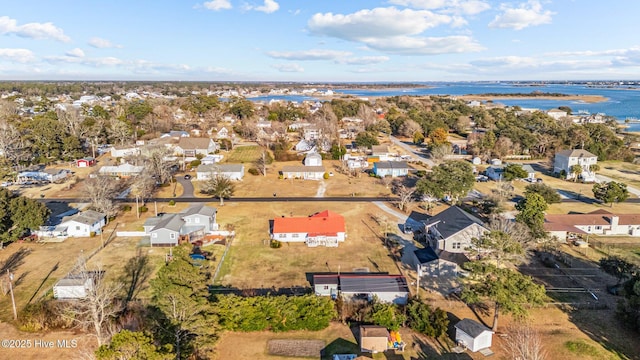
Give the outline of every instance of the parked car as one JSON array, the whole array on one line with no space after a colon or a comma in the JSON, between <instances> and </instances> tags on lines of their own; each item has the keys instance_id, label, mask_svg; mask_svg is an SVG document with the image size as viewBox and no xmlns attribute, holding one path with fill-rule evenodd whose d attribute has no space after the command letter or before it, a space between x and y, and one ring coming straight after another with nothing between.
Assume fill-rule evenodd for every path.
<instances>
[{"instance_id":1,"label":"parked car","mask_svg":"<svg viewBox=\"0 0 640 360\"><path fill-rule=\"evenodd\" d=\"M187 180L189 180L193 177L189 174L185 174L187 175L184 175L184 179Z\"/></svg>"},{"instance_id":2,"label":"parked car","mask_svg":"<svg viewBox=\"0 0 640 360\"><path fill-rule=\"evenodd\" d=\"M413 232L413 230L411 226L407 224L404 224L403 228L403 232L406 234L412 234Z\"/></svg>"}]
</instances>

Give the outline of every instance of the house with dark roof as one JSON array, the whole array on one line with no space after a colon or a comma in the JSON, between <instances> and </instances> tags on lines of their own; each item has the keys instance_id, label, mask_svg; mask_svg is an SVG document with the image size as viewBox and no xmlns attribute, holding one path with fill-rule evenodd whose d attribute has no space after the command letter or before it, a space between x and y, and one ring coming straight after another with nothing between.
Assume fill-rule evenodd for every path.
<instances>
[{"instance_id":1,"label":"house with dark roof","mask_svg":"<svg viewBox=\"0 0 640 360\"><path fill-rule=\"evenodd\" d=\"M196 170L196 180L201 181L208 180L218 175L223 176L231 180L242 180L244 176L244 164L221 164L216 163L212 164L203 164L198 166Z\"/></svg>"},{"instance_id":2,"label":"house with dark roof","mask_svg":"<svg viewBox=\"0 0 640 360\"><path fill-rule=\"evenodd\" d=\"M490 231L484 225L483 221L457 206L453 206L424 221L423 219L421 230L424 235L426 243L437 252L444 251L452 253L464 253L468 247L471 247L471 238L480 238L484 233Z\"/></svg>"},{"instance_id":3,"label":"house with dark roof","mask_svg":"<svg viewBox=\"0 0 640 360\"><path fill-rule=\"evenodd\" d=\"M489 166L486 170L486 176L495 181L500 181L504 180L504 171L506 166L511 164L500 164L498 165L493 165ZM514 165L518 165L527 173L527 177L523 179L531 182L535 182L535 171L530 165L526 164L512 164Z\"/></svg>"},{"instance_id":4,"label":"house with dark roof","mask_svg":"<svg viewBox=\"0 0 640 360\"><path fill-rule=\"evenodd\" d=\"M143 225L145 232L149 237L151 246L175 246L183 242L194 242L203 239L206 234L219 228L216 222L217 209L201 204L191 206L180 213L167 214L163 214L159 216L148 218Z\"/></svg>"},{"instance_id":5,"label":"house with dark roof","mask_svg":"<svg viewBox=\"0 0 640 360\"><path fill-rule=\"evenodd\" d=\"M567 237L571 234L593 234L603 236L627 236L640 237L640 214L615 214L602 209L584 214L577 213L567 214L549 214L545 215L545 221L543 225L545 229L552 237L554 236L562 241L566 241Z\"/></svg>"},{"instance_id":6,"label":"house with dark roof","mask_svg":"<svg viewBox=\"0 0 640 360\"><path fill-rule=\"evenodd\" d=\"M563 150L555 153L554 162L554 173L559 174L564 171L566 175L566 179L572 179L577 176L579 178L587 182L591 182L595 181L595 173L589 168L593 165L597 164L597 156L583 149L570 149L568 150ZM579 165L583 171L579 174L574 174L571 168L575 165Z\"/></svg>"},{"instance_id":7,"label":"house with dark roof","mask_svg":"<svg viewBox=\"0 0 640 360\"><path fill-rule=\"evenodd\" d=\"M457 276L462 270L462 265L469 260L464 253L453 253L446 251L439 251L437 254L434 249L429 246L424 248L415 250L413 253L413 261L419 276L437 277L442 276Z\"/></svg>"},{"instance_id":8,"label":"house with dark roof","mask_svg":"<svg viewBox=\"0 0 640 360\"><path fill-rule=\"evenodd\" d=\"M373 171L376 176L381 177L389 176L394 177L398 177L407 176L409 168L406 161L376 161L373 166Z\"/></svg>"},{"instance_id":9,"label":"house with dark roof","mask_svg":"<svg viewBox=\"0 0 640 360\"><path fill-rule=\"evenodd\" d=\"M276 218L270 221L270 235L271 239L283 242L295 242L304 243L310 247L322 246L333 247L337 247L340 242L344 242L346 238L345 221L343 216L328 210L305 217L286 217Z\"/></svg>"},{"instance_id":10,"label":"house with dark roof","mask_svg":"<svg viewBox=\"0 0 640 360\"><path fill-rule=\"evenodd\" d=\"M465 318L454 325L455 330L455 340L457 344L466 348L473 352L476 352L491 347L492 341L493 331L487 327L471 319Z\"/></svg>"},{"instance_id":11,"label":"house with dark roof","mask_svg":"<svg viewBox=\"0 0 640 360\"><path fill-rule=\"evenodd\" d=\"M365 299L370 301L376 298L380 301L385 302L406 305L409 295L409 290L405 276L400 275L394 275L371 273L352 274L315 274L313 277L313 285L316 295L321 296L330 296L334 298L338 296L342 296L344 300L350 300Z\"/></svg>"}]
</instances>

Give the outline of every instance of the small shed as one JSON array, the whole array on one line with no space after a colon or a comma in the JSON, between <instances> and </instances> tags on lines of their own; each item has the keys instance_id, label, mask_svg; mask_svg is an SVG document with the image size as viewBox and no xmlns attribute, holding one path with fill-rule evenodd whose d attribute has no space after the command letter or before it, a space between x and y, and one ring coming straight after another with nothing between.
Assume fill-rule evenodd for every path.
<instances>
[{"instance_id":1,"label":"small shed","mask_svg":"<svg viewBox=\"0 0 640 360\"><path fill-rule=\"evenodd\" d=\"M389 333L385 327L372 325L364 325L360 327L360 340L361 352L375 353L382 352L386 351L388 349Z\"/></svg>"},{"instance_id":2,"label":"small shed","mask_svg":"<svg viewBox=\"0 0 640 360\"><path fill-rule=\"evenodd\" d=\"M93 287L93 278L86 276L80 277L67 277L60 280L54 285L53 290L54 298L62 300L67 299L81 299L86 297Z\"/></svg>"},{"instance_id":3,"label":"small shed","mask_svg":"<svg viewBox=\"0 0 640 360\"><path fill-rule=\"evenodd\" d=\"M85 158L77 159L76 162L76 166L79 167L90 167L96 165L96 159L93 157L83 157Z\"/></svg>"},{"instance_id":4,"label":"small shed","mask_svg":"<svg viewBox=\"0 0 640 360\"><path fill-rule=\"evenodd\" d=\"M322 166L322 157L320 154L316 153L310 153L308 154L307 154L304 160L304 165L307 166Z\"/></svg>"},{"instance_id":5,"label":"small shed","mask_svg":"<svg viewBox=\"0 0 640 360\"><path fill-rule=\"evenodd\" d=\"M458 322L454 327L456 328L455 339L456 343L462 345L471 351L476 352L491 347L492 341L492 336L494 332L485 326L471 319L466 318Z\"/></svg>"}]
</instances>

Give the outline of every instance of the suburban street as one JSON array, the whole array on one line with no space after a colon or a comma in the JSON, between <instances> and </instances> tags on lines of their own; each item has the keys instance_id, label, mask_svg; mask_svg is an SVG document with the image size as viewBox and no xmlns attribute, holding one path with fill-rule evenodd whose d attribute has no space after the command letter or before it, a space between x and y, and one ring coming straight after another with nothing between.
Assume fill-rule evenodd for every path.
<instances>
[{"instance_id":1,"label":"suburban street","mask_svg":"<svg viewBox=\"0 0 640 360\"><path fill-rule=\"evenodd\" d=\"M430 167L436 166L434 162L426 157L426 155L420 153L410 146L393 136L389 136L389 138L393 144L398 146L402 148L409 153L414 161L418 161Z\"/></svg>"}]
</instances>

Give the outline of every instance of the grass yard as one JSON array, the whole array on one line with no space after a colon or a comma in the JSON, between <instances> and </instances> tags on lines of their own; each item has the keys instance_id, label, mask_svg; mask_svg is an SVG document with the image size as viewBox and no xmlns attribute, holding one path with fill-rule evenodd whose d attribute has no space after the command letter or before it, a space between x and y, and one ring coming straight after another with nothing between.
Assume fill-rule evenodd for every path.
<instances>
[{"instance_id":1,"label":"grass yard","mask_svg":"<svg viewBox=\"0 0 640 360\"><path fill-rule=\"evenodd\" d=\"M600 167L599 174L612 178L612 179L626 183L631 186L640 188L640 165L619 161L606 161L604 162L599 162Z\"/></svg>"},{"instance_id":2,"label":"grass yard","mask_svg":"<svg viewBox=\"0 0 640 360\"><path fill-rule=\"evenodd\" d=\"M353 331L346 325L338 323L333 323L327 328L320 331L295 331L280 333L266 332L251 332L247 333L235 332L223 332L216 348L216 359L253 360L290 360L296 358L289 356L269 355L269 342L276 340L319 340L325 343L323 360L329 360L333 354L346 353L359 353L358 343ZM424 352L420 352L420 346L423 342L422 337L415 337L411 331L402 329L401 334L404 341L409 343L403 354L387 354L379 353L374 355L373 359L381 360L386 359L394 359L399 360L425 358L419 356Z\"/></svg>"},{"instance_id":3,"label":"grass yard","mask_svg":"<svg viewBox=\"0 0 640 360\"><path fill-rule=\"evenodd\" d=\"M369 203L287 203L273 202L255 204L239 203L229 203L219 208L218 217L221 224L229 223L234 225L236 230L236 238L231 246L217 281L223 285L231 286L243 289L273 287L310 286L305 273L314 272L341 271L346 272L365 267L372 271L385 271L393 274L399 272L377 235L381 230L370 218L370 214L380 214L380 210L374 205ZM269 232L269 220L281 216L305 216L328 209L345 216L347 239L336 248L309 248L303 244L284 244L280 249L273 249L268 246ZM363 221L370 225L371 229Z\"/></svg>"},{"instance_id":4,"label":"grass yard","mask_svg":"<svg viewBox=\"0 0 640 360\"><path fill-rule=\"evenodd\" d=\"M225 163L241 163L250 164L254 162L260 158L264 149L260 146L236 146L232 151L228 152L224 159L223 159Z\"/></svg>"}]
</instances>

